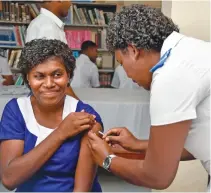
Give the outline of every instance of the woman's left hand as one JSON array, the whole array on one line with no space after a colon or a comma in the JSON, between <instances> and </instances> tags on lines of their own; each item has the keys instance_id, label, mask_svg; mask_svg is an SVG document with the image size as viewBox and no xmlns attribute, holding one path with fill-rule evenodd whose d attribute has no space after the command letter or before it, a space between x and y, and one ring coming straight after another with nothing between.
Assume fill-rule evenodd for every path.
<instances>
[{"instance_id":1,"label":"woman's left hand","mask_svg":"<svg viewBox=\"0 0 211 193\"><path fill-rule=\"evenodd\" d=\"M88 138L89 142L89 147L91 150L95 163L102 167L103 163L103 162L108 155L113 154L109 146L106 141L97 136L92 130L91 131L90 130L88 134L89 140Z\"/></svg>"}]
</instances>

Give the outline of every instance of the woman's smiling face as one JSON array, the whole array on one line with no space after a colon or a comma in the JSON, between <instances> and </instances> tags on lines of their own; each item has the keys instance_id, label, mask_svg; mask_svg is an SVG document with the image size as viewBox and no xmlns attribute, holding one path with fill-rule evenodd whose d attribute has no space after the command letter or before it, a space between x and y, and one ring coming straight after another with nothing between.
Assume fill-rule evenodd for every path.
<instances>
[{"instance_id":1,"label":"woman's smiling face","mask_svg":"<svg viewBox=\"0 0 211 193\"><path fill-rule=\"evenodd\" d=\"M66 70L65 66L59 58L53 57L52 57L42 63L35 66L28 74L28 82L34 96L39 104L47 106L57 105L60 101L64 99L66 89L69 82L69 75Z\"/></svg>"}]
</instances>

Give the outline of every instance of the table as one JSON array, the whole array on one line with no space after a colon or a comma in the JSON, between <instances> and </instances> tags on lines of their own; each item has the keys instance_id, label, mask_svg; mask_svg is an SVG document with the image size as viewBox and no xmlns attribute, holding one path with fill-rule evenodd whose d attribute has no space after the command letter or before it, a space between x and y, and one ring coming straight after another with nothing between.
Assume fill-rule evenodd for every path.
<instances>
[{"instance_id":1,"label":"table","mask_svg":"<svg viewBox=\"0 0 211 193\"><path fill-rule=\"evenodd\" d=\"M149 111L149 93L143 89L138 90L138 89L134 90L130 89L116 89L94 88L78 88L74 90L76 94L83 102L87 103L93 107L100 115L103 121L105 131L111 128L116 127L127 127L136 137L144 139L148 139L149 135L150 122ZM3 109L6 103L11 99L15 97L24 96L19 92L18 94L0 95L0 117L1 117Z\"/></svg>"},{"instance_id":2,"label":"table","mask_svg":"<svg viewBox=\"0 0 211 193\"><path fill-rule=\"evenodd\" d=\"M143 89L138 90L138 89L134 90L130 89L108 89L102 88L104 89L95 88L97 89L74 89L75 92L80 99L89 104L99 113L103 121L105 132L110 128L117 127L126 127L136 136L143 139L148 139L149 135L150 124L149 109L149 93Z\"/></svg>"}]
</instances>

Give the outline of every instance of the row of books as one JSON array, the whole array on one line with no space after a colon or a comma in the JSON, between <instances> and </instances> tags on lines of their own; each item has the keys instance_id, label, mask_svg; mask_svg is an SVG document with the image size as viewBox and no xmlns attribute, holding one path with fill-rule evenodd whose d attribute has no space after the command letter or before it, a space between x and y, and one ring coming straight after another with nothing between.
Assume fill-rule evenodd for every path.
<instances>
[{"instance_id":1,"label":"row of books","mask_svg":"<svg viewBox=\"0 0 211 193\"><path fill-rule=\"evenodd\" d=\"M15 85L19 86L24 85L24 81L23 80L22 75L18 74L20 75L16 75L15 79L14 77L15 81Z\"/></svg>"},{"instance_id":2,"label":"row of books","mask_svg":"<svg viewBox=\"0 0 211 193\"><path fill-rule=\"evenodd\" d=\"M0 46L22 46L26 45L23 43L25 42L26 30L27 29L26 26L0 26Z\"/></svg>"},{"instance_id":3,"label":"row of books","mask_svg":"<svg viewBox=\"0 0 211 193\"><path fill-rule=\"evenodd\" d=\"M4 21L23 22L29 22L40 14L40 6L39 4L31 3L28 4L24 2L20 3L15 3L8 1L4 1L0 0L0 19ZM105 12L102 10L95 8L78 8L77 5L73 4L70 8L68 12L68 16L62 21L67 24L79 24L100 25L107 25L114 14L113 12Z\"/></svg>"},{"instance_id":4,"label":"row of books","mask_svg":"<svg viewBox=\"0 0 211 193\"><path fill-rule=\"evenodd\" d=\"M106 49L106 39L107 33L106 29L102 29L104 30L93 31L89 30L65 30L65 32L68 44L70 48L75 49L80 49L82 43L87 40L91 40L97 44L99 49ZM4 26L0 26L0 46L24 46L25 44L25 39L27 27L24 25L20 26L2 25Z\"/></svg>"},{"instance_id":5,"label":"row of books","mask_svg":"<svg viewBox=\"0 0 211 193\"><path fill-rule=\"evenodd\" d=\"M29 8L32 18L33 19L39 15L41 7L40 4L30 3L32 4L28 4Z\"/></svg>"},{"instance_id":6,"label":"row of books","mask_svg":"<svg viewBox=\"0 0 211 193\"><path fill-rule=\"evenodd\" d=\"M87 25L85 24L94 25L108 25L108 24L110 20L114 15L114 13L112 12L105 12L102 10L95 8L88 8L86 7L82 8L78 8L77 5L72 5L70 8L68 15L65 21L68 24L82 24Z\"/></svg>"},{"instance_id":7,"label":"row of books","mask_svg":"<svg viewBox=\"0 0 211 193\"><path fill-rule=\"evenodd\" d=\"M19 22L23 22L28 23L32 20L31 19L35 18L39 12L40 7L36 4L31 4L15 3L7 1L0 1L0 19L3 21Z\"/></svg>"},{"instance_id":8,"label":"row of books","mask_svg":"<svg viewBox=\"0 0 211 193\"><path fill-rule=\"evenodd\" d=\"M106 37L107 33L105 29L101 30L96 31L98 32L87 30L66 30L65 32L67 41L70 48L75 49L80 49L82 43L87 40L90 40L96 43L97 44L99 49L106 49Z\"/></svg>"},{"instance_id":9,"label":"row of books","mask_svg":"<svg viewBox=\"0 0 211 193\"><path fill-rule=\"evenodd\" d=\"M99 75L99 79L101 87L110 87L111 86L112 78L112 73L100 73Z\"/></svg>"},{"instance_id":10,"label":"row of books","mask_svg":"<svg viewBox=\"0 0 211 193\"><path fill-rule=\"evenodd\" d=\"M19 59L21 55L21 50L11 50L8 54L8 64L10 68L18 69L18 65Z\"/></svg>"}]
</instances>

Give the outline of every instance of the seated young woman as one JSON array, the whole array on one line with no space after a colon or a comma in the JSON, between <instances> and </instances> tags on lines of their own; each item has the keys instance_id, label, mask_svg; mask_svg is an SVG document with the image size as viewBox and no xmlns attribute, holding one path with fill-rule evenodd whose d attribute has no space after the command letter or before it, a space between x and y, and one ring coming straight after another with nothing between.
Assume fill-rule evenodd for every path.
<instances>
[{"instance_id":1,"label":"seated young woman","mask_svg":"<svg viewBox=\"0 0 211 193\"><path fill-rule=\"evenodd\" d=\"M72 77L75 66L75 60L71 51L65 43L55 40L38 39L27 43L22 51L19 63L25 83L29 86L32 94L27 97L15 98L8 102L3 113L0 126L0 177L3 184L7 189L11 190L15 189L18 192L102 192L96 174L97 167L92 159L91 153L88 147L87 135L87 131L91 129L95 131L102 130L103 126L100 116L92 107L65 94L69 81Z\"/></svg>"}]
</instances>

